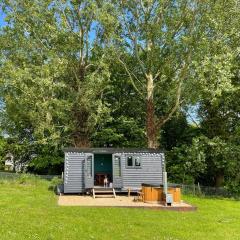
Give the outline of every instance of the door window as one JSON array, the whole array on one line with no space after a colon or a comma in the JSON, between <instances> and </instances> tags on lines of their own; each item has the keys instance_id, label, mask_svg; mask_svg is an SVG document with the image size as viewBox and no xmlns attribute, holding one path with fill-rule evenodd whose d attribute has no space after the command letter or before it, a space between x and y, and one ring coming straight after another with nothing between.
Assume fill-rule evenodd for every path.
<instances>
[{"instance_id":1,"label":"door window","mask_svg":"<svg viewBox=\"0 0 240 240\"><path fill-rule=\"evenodd\" d=\"M114 156L114 175L117 177L121 177L121 160L120 156Z\"/></svg>"},{"instance_id":2,"label":"door window","mask_svg":"<svg viewBox=\"0 0 240 240\"><path fill-rule=\"evenodd\" d=\"M90 179L92 176L92 158L93 160L92 156L87 156L87 160L86 164L87 166L87 175Z\"/></svg>"}]
</instances>

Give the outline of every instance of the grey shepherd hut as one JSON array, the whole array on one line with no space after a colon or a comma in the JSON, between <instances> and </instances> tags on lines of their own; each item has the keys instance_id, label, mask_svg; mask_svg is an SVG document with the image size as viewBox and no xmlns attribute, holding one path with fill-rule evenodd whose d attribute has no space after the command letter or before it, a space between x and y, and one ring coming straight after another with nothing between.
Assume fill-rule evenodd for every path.
<instances>
[{"instance_id":1,"label":"grey shepherd hut","mask_svg":"<svg viewBox=\"0 0 240 240\"><path fill-rule=\"evenodd\" d=\"M82 193L86 192L90 189L103 187L104 178L107 176L109 184L108 187L113 188L117 191L125 191L131 189L131 191L138 190L140 189L142 184L153 184L158 186L163 184L163 173L165 168L164 163L164 153L158 150L146 149L128 149L106 148L89 148L87 149L69 148L64 149L65 154L64 173L64 193Z\"/></svg>"}]
</instances>

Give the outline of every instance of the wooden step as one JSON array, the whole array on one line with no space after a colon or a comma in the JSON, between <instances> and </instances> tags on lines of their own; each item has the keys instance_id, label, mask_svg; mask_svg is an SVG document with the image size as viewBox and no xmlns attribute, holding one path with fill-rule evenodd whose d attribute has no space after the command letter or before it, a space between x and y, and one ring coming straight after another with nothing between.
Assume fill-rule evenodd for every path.
<instances>
[{"instance_id":1,"label":"wooden step","mask_svg":"<svg viewBox=\"0 0 240 240\"><path fill-rule=\"evenodd\" d=\"M97 191L112 191L113 188L109 188L99 187L94 187L94 190Z\"/></svg>"},{"instance_id":2,"label":"wooden step","mask_svg":"<svg viewBox=\"0 0 240 240\"><path fill-rule=\"evenodd\" d=\"M94 189L95 193L113 193L113 190L98 190Z\"/></svg>"},{"instance_id":3,"label":"wooden step","mask_svg":"<svg viewBox=\"0 0 240 240\"><path fill-rule=\"evenodd\" d=\"M96 197L103 198L107 198L111 197L116 198L116 196L115 189L113 188L94 188L91 190L93 198L98 198Z\"/></svg>"},{"instance_id":4,"label":"wooden step","mask_svg":"<svg viewBox=\"0 0 240 240\"><path fill-rule=\"evenodd\" d=\"M115 196L113 195L107 195L103 194L105 195L102 194L100 195L95 195L95 198L115 198Z\"/></svg>"}]
</instances>

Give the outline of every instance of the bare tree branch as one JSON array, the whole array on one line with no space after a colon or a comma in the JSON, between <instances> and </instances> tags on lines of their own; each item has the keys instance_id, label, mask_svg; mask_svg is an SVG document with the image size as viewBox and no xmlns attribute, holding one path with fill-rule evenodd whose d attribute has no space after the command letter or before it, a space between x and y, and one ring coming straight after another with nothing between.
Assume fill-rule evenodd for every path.
<instances>
[{"instance_id":1,"label":"bare tree branch","mask_svg":"<svg viewBox=\"0 0 240 240\"><path fill-rule=\"evenodd\" d=\"M158 70L153 79L154 80L156 80L160 74L161 72L162 71Z\"/></svg>"},{"instance_id":2,"label":"bare tree branch","mask_svg":"<svg viewBox=\"0 0 240 240\"><path fill-rule=\"evenodd\" d=\"M137 40L135 37L134 42L134 49L135 55L140 66L143 74L145 75L146 78L147 76L146 70L143 63L140 58L138 48Z\"/></svg>"},{"instance_id":3,"label":"bare tree branch","mask_svg":"<svg viewBox=\"0 0 240 240\"><path fill-rule=\"evenodd\" d=\"M186 116L190 117L192 122L199 128L200 128L200 125L196 122L192 116L188 111L183 111L188 115Z\"/></svg>"},{"instance_id":4,"label":"bare tree branch","mask_svg":"<svg viewBox=\"0 0 240 240\"><path fill-rule=\"evenodd\" d=\"M167 115L163 116L165 117L160 118L158 122L157 123L158 128L162 128L160 127L163 126L166 122L170 120L175 112L176 112L179 107L181 103L180 101L181 95L181 88L182 82L180 81L177 87L176 96L176 100L174 105Z\"/></svg>"},{"instance_id":5,"label":"bare tree branch","mask_svg":"<svg viewBox=\"0 0 240 240\"><path fill-rule=\"evenodd\" d=\"M132 77L132 75L126 64L125 65L124 61L122 61L119 57L118 59L119 61L123 66L126 72L127 72L132 84L134 88L139 94L141 96L144 98L144 97L143 93L139 90L134 81Z\"/></svg>"},{"instance_id":6,"label":"bare tree branch","mask_svg":"<svg viewBox=\"0 0 240 240\"><path fill-rule=\"evenodd\" d=\"M146 9L145 8L142 0L140 0L140 5L142 10L144 14L146 13Z\"/></svg>"},{"instance_id":7,"label":"bare tree branch","mask_svg":"<svg viewBox=\"0 0 240 240\"><path fill-rule=\"evenodd\" d=\"M161 9L161 13L160 11L159 15L156 16L156 20L155 20L158 25L161 20L162 19L163 19L164 10L166 10L166 8L170 5L168 4L172 1L169 0L166 0L165 3L164 3L162 8Z\"/></svg>"},{"instance_id":8,"label":"bare tree branch","mask_svg":"<svg viewBox=\"0 0 240 240\"><path fill-rule=\"evenodd\" d=\"M50 48L46 43L45 45L41 38L40 39L38 35L33 28L25 21L18 17L18 15L16 11L15 12L15 18L19 21L26 25L29 29L29 30L33 32L35 37L39 42L46 50L50 50Z\"/></svg>"}]
</instances>

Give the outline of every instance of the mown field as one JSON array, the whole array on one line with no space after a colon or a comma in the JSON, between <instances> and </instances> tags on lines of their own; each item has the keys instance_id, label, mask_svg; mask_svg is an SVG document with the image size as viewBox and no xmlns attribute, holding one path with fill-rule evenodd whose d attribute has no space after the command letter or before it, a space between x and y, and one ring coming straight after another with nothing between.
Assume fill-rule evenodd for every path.
<instances>
[{"instance_id":1,"label":"mown field","mask_svg":"<svg viewBox=\"0 0 240 240\"><path fill-rule=\"evenodd\" d=\"M52 191L48 190L49 186L49 182L45 180L32 179L24 181L0 181L0 240L37 239L49 240L56 239L76 240L89 239L144 239L181 240L186 239L191 240L209 240L214 239L235 240L240 239L240 202L226 199L213 199L185 196L184 199L198 207L198 212L174 212L139 209L103 208L77 207L59 207L57 204L57 198Z\"/></svg>"}]
</instances>

